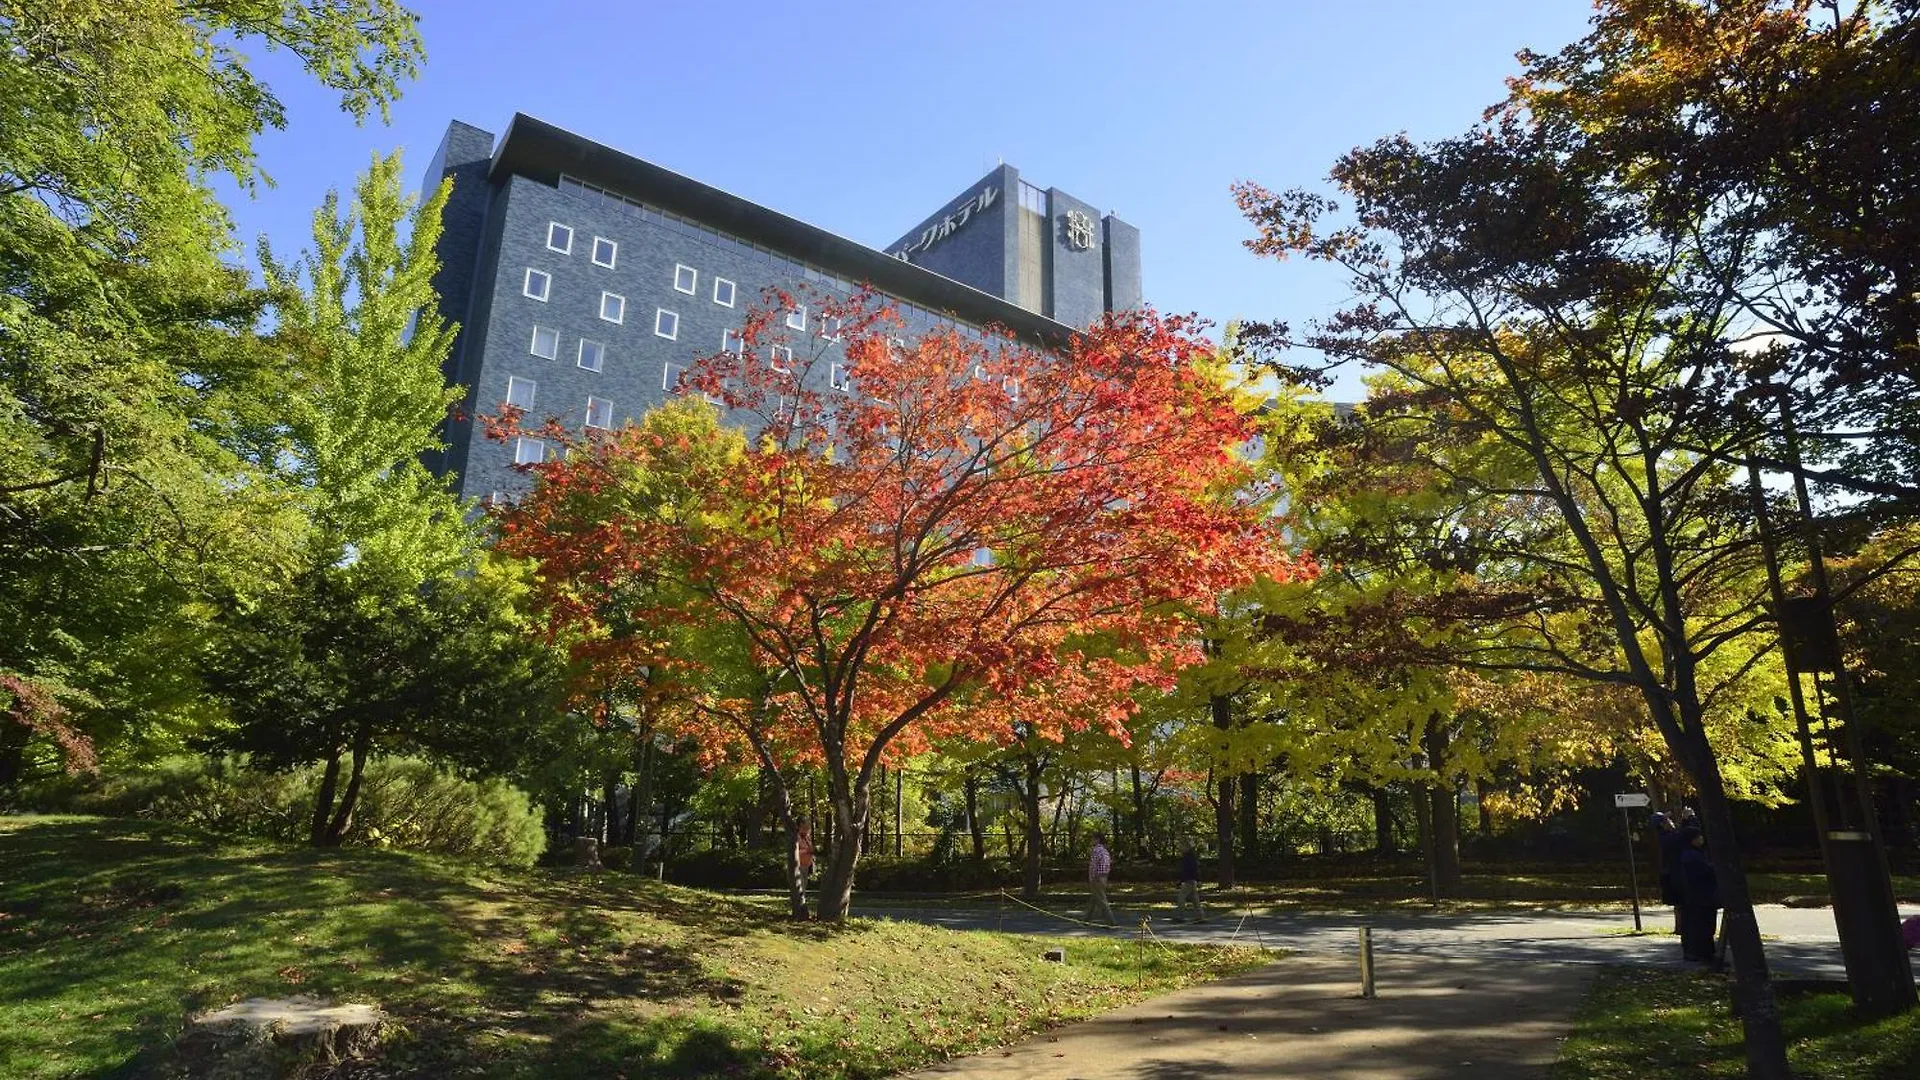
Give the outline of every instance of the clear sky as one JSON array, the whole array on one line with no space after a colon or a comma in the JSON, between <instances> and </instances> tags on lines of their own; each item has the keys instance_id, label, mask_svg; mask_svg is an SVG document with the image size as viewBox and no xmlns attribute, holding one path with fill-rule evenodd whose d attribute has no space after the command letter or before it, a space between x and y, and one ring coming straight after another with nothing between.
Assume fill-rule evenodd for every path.
<instances>
[{"instance_id":1,"label":"clear sky","mask_svg":"<svg viewBox=\"0 0 1920 1080\"><path fill-rule=\"evenodd\" d=\"M230 201L243 245L266 233L283 258L306 245L311 212L329 187L346 189L373 153L403 148L411 176L424 170L450 118L498 133L518 110L871 246L889 243L1004 158L1031 181L1080 196L1141 228L1146 298L1163 311L1197 312L1219 323L1238 318L1310 319L1333 310L1346 295L1340 278L1324 269L1255 259L1240 244L1250 234L1227 189L1242 177L1277 188L1317 185L1343 150L1402 130L1419 139L1461 132L1502 95L1517 49L1553 50L1579 37L1592 10L1586 0L1245 0L1237 3L1056 0L1052 3L638 2L415 0L428 53L421 78L406 88L389 125L355 126L327 96L270 52L255 60L288 105L288 128L260 140L261 161L278 186Z\"/></svg>"}]
</instances>

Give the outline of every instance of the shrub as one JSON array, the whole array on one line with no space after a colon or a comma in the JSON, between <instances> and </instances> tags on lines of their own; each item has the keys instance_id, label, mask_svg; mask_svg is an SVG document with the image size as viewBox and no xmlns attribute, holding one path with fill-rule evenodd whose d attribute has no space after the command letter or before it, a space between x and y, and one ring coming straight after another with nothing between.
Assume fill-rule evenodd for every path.
<instances>
[{"instance_id":1,"label":"shrub","mask_svg":"<svg viewBox=\"0 0 1920 1080\"><path fill-rule=\"evenodd\" d=\"M191 825L217 833L257 836L291 842L304 842L323 769L312 765L283 774L253 768L241 757L214 758L183 756L164 759L145 769L97 775L89 779L42 786L32 793L30 807L44 811L67 811L125 817L148 817ZM531 865L547 845L541 815L526 794L497 779L467 781L420 758L392 757L369 760L346 843L433 852L515 865Z\"/></svg>"}]
</instances>

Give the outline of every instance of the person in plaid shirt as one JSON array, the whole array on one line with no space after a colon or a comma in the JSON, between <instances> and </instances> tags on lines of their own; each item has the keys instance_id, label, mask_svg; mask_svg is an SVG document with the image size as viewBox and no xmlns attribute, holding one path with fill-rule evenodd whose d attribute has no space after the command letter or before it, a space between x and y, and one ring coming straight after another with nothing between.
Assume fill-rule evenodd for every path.
<instances>
[{"instance_id":1,"label":"person in plaid shirt","mask_svg":"<svg viewBox=\"0 0 1920 1080\"><path fill-rule=\"evenodd\" d=\"M1112 866L1112 857L1106 845L1104 834L1096 832L1094 836L1089 865L1089 878L1091 897L1088 919L1102 918L1108 926L1118 925L1108 902L1106 892L1107 882Z\"/></svg>"}]
</instances>

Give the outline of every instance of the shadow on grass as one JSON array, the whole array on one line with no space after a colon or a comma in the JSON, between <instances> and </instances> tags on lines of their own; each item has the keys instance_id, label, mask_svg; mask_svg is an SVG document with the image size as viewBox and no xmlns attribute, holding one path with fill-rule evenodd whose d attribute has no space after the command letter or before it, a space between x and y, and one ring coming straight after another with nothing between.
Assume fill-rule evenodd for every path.
<instances>
[{"instance_id":1,"label":"shadow on grass","mask_svg":"<svg viewBox=\"0 0 1920 1080\"><path fill-rule=\"evenodd\" d=\"M164 1048L178 1035L185 1015L245 997L300 993L381 1003L404 1027L394 1054L420 1059L412 1075L434 1075L441 1064L498 1064L505 1076L529 1067L542 1076L604 1076L610 1062L633 1062L636 1076L740 1075L757 1056L757 1038L708 1021L633 1014L634 1007L692 999L735 1000L743 985L702 966L703 945L719 938L766 933L805 942L861 930L777 919L754 907L632 878L505 871L376 851L320 851L224 841L189 829L136 821L60 821L0 827L0 1000L25 1003L19 1022L0 1031L0 1074L32 1076L142 1076L165 1070ZM676 924L676 941L647 933L650 919ZM608 1002L630 1013L615 1020L596 1014Z\"/></svg>"}]
</instances>

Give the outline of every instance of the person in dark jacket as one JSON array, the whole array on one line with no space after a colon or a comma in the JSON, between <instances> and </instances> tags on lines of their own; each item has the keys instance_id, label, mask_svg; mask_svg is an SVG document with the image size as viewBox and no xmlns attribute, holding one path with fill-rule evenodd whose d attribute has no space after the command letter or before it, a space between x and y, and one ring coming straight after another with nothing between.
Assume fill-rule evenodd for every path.
<instances>
[{"instance_id":1,"label":"person in dark jacket","mask_svg":"<svg viewBox=\"0 0 1920 1080\"><path fill-rule=\"evenodd\" d=\"M1194 845L1190 841L1184 845L1180 868L1180 881L1175 903L1175 918L1179 918L1187 905L1191 904L1195 923L1205 922L1206 918L1199 899L1199 863Z\"/></svg>"},{"instance_id":2,"label":"person in dark jacket","mask_svg":"<svg viewBox=\"0 0 1920 1080\"><path fill-rule=\"evenodd\" d=\"M1681 932L1683 956L1689 961L1710 962L1714 959L1715 922L1720 904L1717 888L1717 876L1706 855L1704 837L1697 828L1681 829L1683 847L1678 866L1681 897Z\"/></svg>"},{"instance_id":3,"label":"person in dark jacket","mask_svg":"<svg viewBox=\"0 0 1920 1080\"><path fill-rule=\"evenodd\" d=\"M1665 813L1654 813L1650 819L1655 828L1659 859L1658 874L1661 902L1674 908L1674 931L1677 935L1681 928L1681 898L1678 877L1678 868L1682 851L1679 829L1671 816Z\"/></svg>"}]
</instances>

